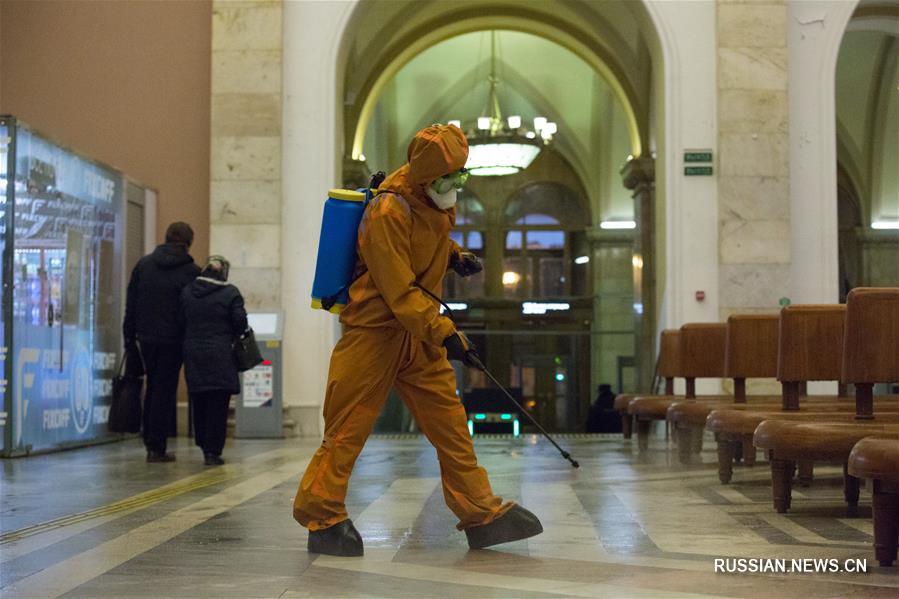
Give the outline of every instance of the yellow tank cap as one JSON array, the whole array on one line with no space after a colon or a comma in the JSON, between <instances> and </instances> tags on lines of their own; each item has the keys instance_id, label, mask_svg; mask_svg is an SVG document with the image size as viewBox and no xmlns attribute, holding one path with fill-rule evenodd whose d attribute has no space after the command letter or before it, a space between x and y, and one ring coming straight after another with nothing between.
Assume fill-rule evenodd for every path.
<instances>
[{"instance_id":1,"label":"yellow tank cap","mask_svg":"<svg viewBox=\"0 0 899 599\"><path fill-rule=\"evenodd\" d=\"M346 201L363 202L365 198L365 194L353 190L339 189L331 189L328 193L329 198Z\"/></svg>"}]
</instances>

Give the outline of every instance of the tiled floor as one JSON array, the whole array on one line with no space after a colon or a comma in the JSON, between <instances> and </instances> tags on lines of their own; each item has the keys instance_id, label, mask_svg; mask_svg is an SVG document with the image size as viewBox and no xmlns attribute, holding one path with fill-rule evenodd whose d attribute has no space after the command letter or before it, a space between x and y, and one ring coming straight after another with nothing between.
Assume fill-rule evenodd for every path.
<instances>
[{"instance_id":1,"label":"tiled floor","mask_svg":"<svg viewBox=\"0 0 899 599\"><path fill-rule=\"evenodd\" d=\"M644 455L620 436L577 436L561 439L582 465L575 471L547 444L532 437L477 440L476 448L497 493L520 502L541 517L546 531L535 539L471 553L442 499L437 462L427 442L417 437L373 437L358 462L348 500L351 514L366 542L365 558L342 559L306 554L306 532L291 519L291 502L298 477L316 445L315 441L229 441L224 468L204 468L199 452L182 439L176 446L177 464L146 464L137 441L3 462L0 532L0 596L11 597L587 597L610 596L659 597L715 596L722 597L899 597L899 568L879 568L873 560L869 496L864 492L858 515L846 515L838 467L818 467L814 486L795 492L792 513L780 516L771 510L767 465L736 470L732 486L718 485L713 443L707 443L701 464L683 467L659 436ZM714 558L775 558L868 559L868 573L715 574Z\"/></svg>"}]
</instances>

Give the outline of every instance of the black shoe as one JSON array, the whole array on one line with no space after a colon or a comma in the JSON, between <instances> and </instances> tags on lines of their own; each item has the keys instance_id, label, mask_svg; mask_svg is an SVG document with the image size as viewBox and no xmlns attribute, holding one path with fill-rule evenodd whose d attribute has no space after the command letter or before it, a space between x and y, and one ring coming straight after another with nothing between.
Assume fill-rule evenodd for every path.
<instances>
[{"instance_id":1,"label":"black shoe","mask_svg":"<svg viewBox=\"0 0 899 599\"><path fill-rule=\"evenodd\" d=\"M204 453L204 464L208 466L214 466L223 465L225 462L219 455L211 453Z\"/></svg>"},{"instance_id":2,"label":"black shoe","mask_svg":"<svg viewBox=\"0 0 899 599\"><path fill-rule=\"evenodd\" d=\"M147 454L146 460L148 463L163 462L172 462L176 461L176 457L174 454L170 453L154 451L148 451Z\"/></svg>"},{"instance_id":3,"label":"black shoe","mask_svg":"<svg viewBox=\"0 0 899 599\"><path fill-rule=\"evenodd\" d=\"M363 542L360 534L353 525L351 520L347 519L324 529L309 532L307 548L310 553L315 553L343 557L357 557L363 555Z\"/></svg>"},{"instance_id":4,"label":"black shoe","mask_svg":"<svg viewBox=\"0 0 899 599\"><path fill-rule=\"evenodd\" d=\"M480 549L495 545L524 539L535 536L543 532L543 528L538 518L531 512L516 504L500 517L488 524L465 529L470 549Z\"/></svg>"}]
</instances>

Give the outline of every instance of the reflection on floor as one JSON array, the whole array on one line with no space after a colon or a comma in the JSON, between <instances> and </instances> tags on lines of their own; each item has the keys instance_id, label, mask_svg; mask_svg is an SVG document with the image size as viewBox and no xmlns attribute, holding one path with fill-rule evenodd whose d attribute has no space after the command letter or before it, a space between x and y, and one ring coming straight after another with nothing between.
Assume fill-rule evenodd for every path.
<instances>
[{"instance_id":1,"label":"reflection on floor","mask_svg":"<svg viewBox=\"0 0 899 599\"><path fill-rule=\"evenodd\" d=\"M838 467L819 467L813 487L795 491L793 513L778 516L771 508L767 465L737 470L731 486L718 485L713 443L707 443L701 464L681 467L660 436L642 456L633 442L614 436L572 435L562 440L582 465L575 471L547 444L532 437L477 440L478 456L490 473L495 492L523 503L543 520L545 534L492 550L470 552L442 498L435 456L425 440L411 436L373 437L358 462L348 499L350 511L367 544L365 558L340 559L306 554L306 532L291 520L291 502L298 476L317 444L312 441L229 441L226 467L203 468L201 454L184 439L176 445L176 464L146 464L138 441L3 462L0 543L2 597L510 597L685 596L768 597L886 597L899 595L899 568L879 568L873 560L869 496L864 492L858 516L846 516ZM783 558L868 558L868 573L715 574L715 557Z\"/></svg>"}]
</instances>

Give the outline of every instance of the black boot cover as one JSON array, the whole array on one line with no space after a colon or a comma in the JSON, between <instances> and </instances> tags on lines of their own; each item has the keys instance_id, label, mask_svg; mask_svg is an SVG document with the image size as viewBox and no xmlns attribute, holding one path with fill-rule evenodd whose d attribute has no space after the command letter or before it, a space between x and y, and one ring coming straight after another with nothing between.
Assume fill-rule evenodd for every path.
<instances>
[{"instance_id":1,"label":"black boot cover","mask_svg":"<svg viewBox=\"0 0 899 599\"><path fill-rule=\"evenodd\" d=\"M357 557L363 555L363 542L361 536L349 518L327 528L309 532L307 548L310 553L315 553L343 557Z\"/></svg>"},{"instance_id":2,"label":"black boot cover","mask_svg":"<svg viewBox=\"0 0 899 599\"><path fill-rule=\"evenodd\" d=\"M543 532L543 527L538 518L531 512L516 504L500 517L489 524L465 529L469 547L473 549L480 549L498 544L521 540L538 535Z\"/></svg>"}]
</instances>

